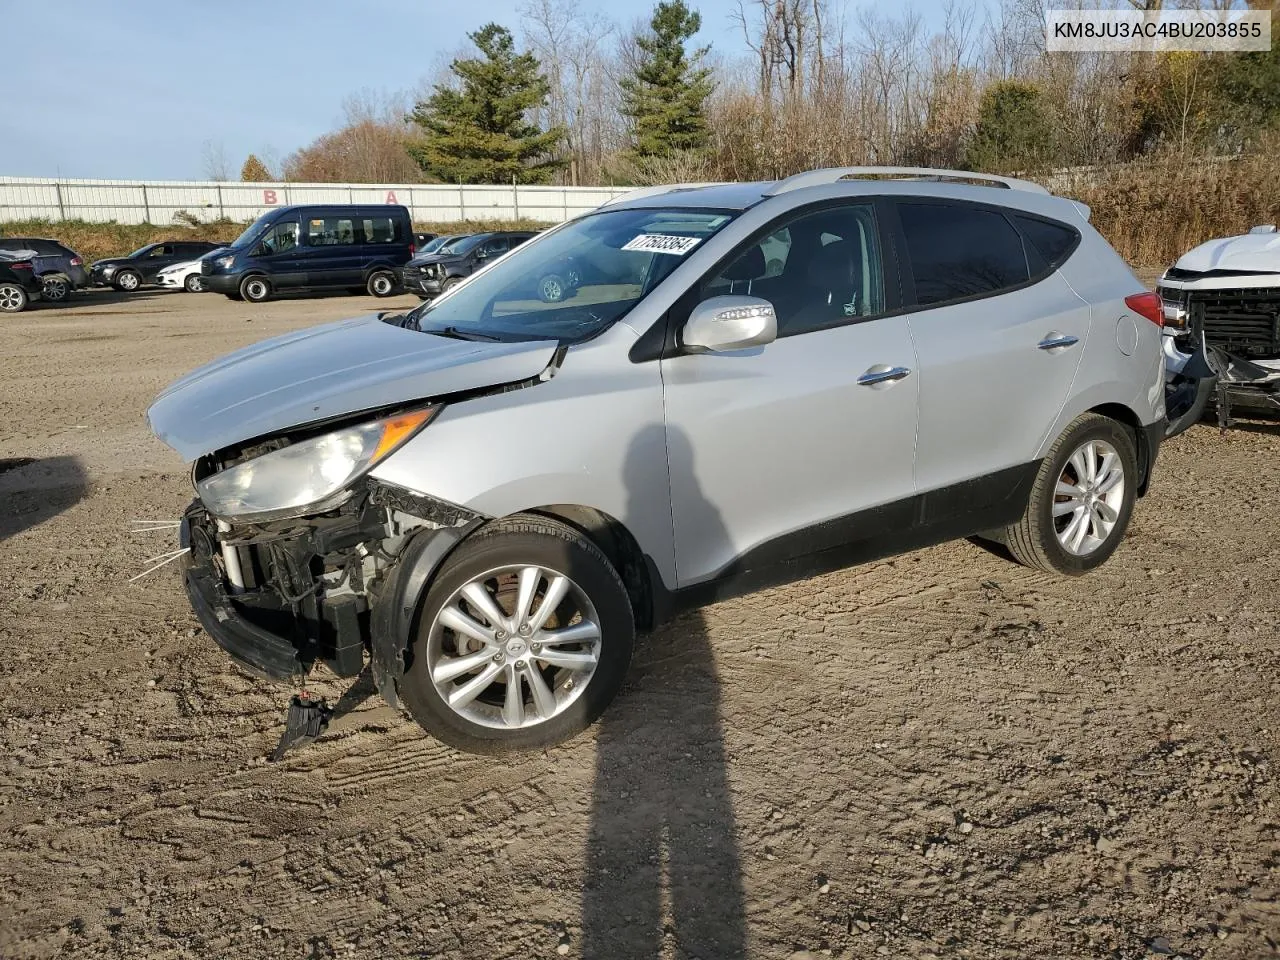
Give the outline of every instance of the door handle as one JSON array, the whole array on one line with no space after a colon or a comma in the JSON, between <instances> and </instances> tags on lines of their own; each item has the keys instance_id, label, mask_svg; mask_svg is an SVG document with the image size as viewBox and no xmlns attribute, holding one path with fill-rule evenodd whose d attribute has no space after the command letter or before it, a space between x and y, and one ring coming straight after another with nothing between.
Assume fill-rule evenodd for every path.
<instances>
[{"instance_id":1,"label":"door handle","mask_svg":"<svg viewBox=\"0 0 1280 960\"><path fill-rule=\"evenodd\" d=\"M910 375L911 369L899 366L891 367L882 364L871 367L856 379L859 386L872 386L896 382Z\"/></svg>"},{"instance_id":2,"label":"door handle","mask_svg":"<svg viewBox=\"0 0 1280 960\"><path fill-rule=\"evenodd\" d=\"M1065 348L1072 346L1078 342L1078 338L1074 336L1052 332L1043 339L1037 345L1040 350L1051 350Z\"/></svg>"}]
</instances>

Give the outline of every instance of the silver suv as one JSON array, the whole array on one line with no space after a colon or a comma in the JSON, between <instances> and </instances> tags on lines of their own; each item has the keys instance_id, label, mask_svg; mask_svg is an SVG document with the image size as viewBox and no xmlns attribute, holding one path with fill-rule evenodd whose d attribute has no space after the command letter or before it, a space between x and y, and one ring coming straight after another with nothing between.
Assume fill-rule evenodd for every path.
<instances>
[{"instance_id":1,"label":"silver suv","mask_svg":"<svg viewBox=\"0 0 1280 960\"><path fill-rule=\"evenodd\" d=\"M958 537L998 540L1020 563L1066 575L1085 574L1113 554L1150 476L1165 426L1160 304L1089 224L1087 208L1025 182L967 173L888 168L816 170L776 182L641 189L540 235L409 314L369 316L287 334L227 356L172 384L148 411L154 432L193 463L197 499L185 513L186 591L205 630L240 663L273 679L300 679L318 661L349 677L369 663L378 689L440 739L465 750L490 753L555 744L587 728L619 691L636 636L684 608ZM538 294L547 277L574 275L570 296L551 302Z\"/></svg>"}]
</instances>

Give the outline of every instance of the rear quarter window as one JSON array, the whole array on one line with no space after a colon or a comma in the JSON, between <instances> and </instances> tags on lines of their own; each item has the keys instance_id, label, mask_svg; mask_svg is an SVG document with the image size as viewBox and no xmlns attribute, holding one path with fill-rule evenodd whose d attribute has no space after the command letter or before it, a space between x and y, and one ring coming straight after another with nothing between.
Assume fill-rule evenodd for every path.
<instances>
[{"instance_id":1,"label":"rear quarter window","mask_svg":"<svg viewBox=\"0 0 1280 960\"><path fill-rule=\"evenodd\" d=\"M915 285L916 303L924 307L993 294L1028 282L1031 273L1021 237L1004 215L994 210L957 204L901 202L898 208Z\"/></svg>"},{"instance_id":2,"label":"rear quarter window","mask_svg":"<svg viewBox=\"0 0 1280 960\"><path fill-rule=\"evenodd\" d=\"M1032 249L1043 261L1046 268L1055 269L1065 262L1077 246L1080 236L1078 232L1065 225L1027 216L1014 215L1012 219Z\"/></svg>"}]
</instances>

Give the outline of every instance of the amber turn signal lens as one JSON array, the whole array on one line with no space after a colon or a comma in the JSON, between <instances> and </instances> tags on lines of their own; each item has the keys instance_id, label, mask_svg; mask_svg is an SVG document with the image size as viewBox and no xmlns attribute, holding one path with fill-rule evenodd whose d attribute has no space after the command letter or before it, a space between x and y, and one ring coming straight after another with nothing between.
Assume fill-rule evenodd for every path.
<instances>
[{"instance_id":1,"label":"amber turn signal lens","mask_svg":"<svg viewBox=\"0 0 1280 960\"><path fill-rule=\"evenodd\" d=\"M370 461L376 463L389 454L426 424L440 407L430 407L425 409L403 414L390 418L383 422L383 430L382 435Z\"/></svg>"}]
</instances>

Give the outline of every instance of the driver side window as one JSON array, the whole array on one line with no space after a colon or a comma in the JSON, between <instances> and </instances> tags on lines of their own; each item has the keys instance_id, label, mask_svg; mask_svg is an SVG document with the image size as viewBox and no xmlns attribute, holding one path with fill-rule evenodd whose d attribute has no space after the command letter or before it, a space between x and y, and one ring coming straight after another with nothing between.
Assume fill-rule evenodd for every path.
<instances>
[{"instance_id":1,"label":"driver side window","mask_svg":"<svg viewBox=\"0 0 1280 960\"><path fill-rule=\"evenodd\" d=\"M282 222L276 224L263 238L260 244L260 253L266 255L272 255L282 253L293 249L298 246L299 226L298 222Z\"/></svg>"},{"instance_id":2,"label":"driver side window","mask_svg":"<svg viewBox=\"0 0 1280 960\"><path fill-rule=\"evenodd\" d=\"M865 320L884 312L883 269L873 204L862 202L800 213L742 250L725 268L703 282L700 300L722 295L737 294L762 298L774 304L780 338Z\"/></svg>"}]
</instances>

